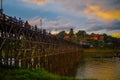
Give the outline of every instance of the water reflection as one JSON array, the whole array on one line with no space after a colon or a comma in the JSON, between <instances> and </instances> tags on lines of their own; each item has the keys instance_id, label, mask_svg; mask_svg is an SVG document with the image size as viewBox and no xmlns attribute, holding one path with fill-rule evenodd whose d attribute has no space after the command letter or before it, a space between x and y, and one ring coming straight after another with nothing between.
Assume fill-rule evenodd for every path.
<instances>
[{"instance_id":1,"label":"water reflection","mask_svg":"<svg viewBox=\"0 0 120 80\"><path fill-rule=\"evenodd\" d=\"M95 59L91 58L89 59L85 59L85 62L80 64L80 65L77 71L76 78L89 78L101 80L120 80L120 59L116 58L112 59L104 59L106 58L102 59Z\"/></svg>"}]
</instances>

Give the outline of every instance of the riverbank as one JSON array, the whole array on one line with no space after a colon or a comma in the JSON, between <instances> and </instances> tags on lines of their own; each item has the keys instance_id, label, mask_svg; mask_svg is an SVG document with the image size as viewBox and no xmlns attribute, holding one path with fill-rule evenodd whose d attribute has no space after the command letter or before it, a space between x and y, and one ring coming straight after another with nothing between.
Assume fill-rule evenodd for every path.
<instances>
[{"instance_id":1,"label":"riverbank","mask_svg":"<svg viewBox=\"0 0 120 80\"><path fill-rule=\"evenodd\" d=\"M92 48L88 49L84 49L83 53L84 51L84 57L90 57L97 56L100 57L98 56L103 57L113 57L117 54L115 53L120 53L120 50L118 49L101 49Z\"/></svg>"},{"instance_id":2,"label":"riverbank","mask_svg":"<svg viewBox=\"0 0 120 80\"><path fill-rule=\"evenodd\" d=\"M84 53L109 53L120 52L120 50L118 49L101 49L92 48L88 49L84 49Z\"/></svg>"},{"instance_id":3,"label":"riverbank","mask_svg":"<svg viewBox=\"0 0 120 80\"><path fill-rule=\"evenodd\" d=\"M31 69L0 69L0 80L94 80L92 79L77 79L70 77L60 77L60 76L49 73L43 69L35 69L37 70Z\"/></svg>"}]
</instances>

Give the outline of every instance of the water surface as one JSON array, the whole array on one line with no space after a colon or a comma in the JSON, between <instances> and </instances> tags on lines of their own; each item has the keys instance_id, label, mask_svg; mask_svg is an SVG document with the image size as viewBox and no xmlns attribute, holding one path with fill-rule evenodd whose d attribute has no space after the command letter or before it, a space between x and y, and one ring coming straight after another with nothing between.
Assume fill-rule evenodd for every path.
<instances>
[{"instance_id":1,"label":"water surface","mask_svg":"<svg viewBox=\"0 0 120 80\"><path fill-rule=\"evenodd\" d=\"M118 58L108 58L110 59L102 58L97 58L99 59L92 58L88 58L90 59L85 59L83 63L80 63L79 67L77 71L76 78L81 78L79 79L84 78L89 78L101 80L120 80L120 59Z\"/></svg>"}]
</instances>

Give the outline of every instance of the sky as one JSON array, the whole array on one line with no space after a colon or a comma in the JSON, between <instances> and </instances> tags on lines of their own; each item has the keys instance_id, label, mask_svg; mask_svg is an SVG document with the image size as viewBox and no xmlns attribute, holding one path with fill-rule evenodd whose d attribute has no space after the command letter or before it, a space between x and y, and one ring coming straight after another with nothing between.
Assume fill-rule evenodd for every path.
<instances>
[{"instance_id":1,"label":"sky","mask_svg":"<svg viewBox=\"0 0 120 80\"><path fill-rule=\"evenodd\" d=\"M101 33L111 34L114 36L120 37L120 0L3 0L3 5L4 13L10 16L16 16L17 18L21 17L24 21L28 20L31 25L36 25L40 28L41 28L40 23L40 18L42 21L42 28L47 29L47 30L52 32L53 33L64 30L67 31L69 31L71 27L72 28L77 32L79 30L84 30L89 33L96 33L103 34Z\"/></svg>"}]
</instances>

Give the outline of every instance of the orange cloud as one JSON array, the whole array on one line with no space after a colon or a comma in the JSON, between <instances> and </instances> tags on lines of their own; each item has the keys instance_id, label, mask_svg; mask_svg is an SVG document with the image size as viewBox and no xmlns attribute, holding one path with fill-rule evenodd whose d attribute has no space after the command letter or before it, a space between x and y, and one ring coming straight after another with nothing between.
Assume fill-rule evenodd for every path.
<instances>
[{"instance_id":1,"label":"orange cloud","mask_svg":"<svg viewBox=\"0 0 120 80\"><path fill-rule=\"evenodd\" d=\"M41 21L43 25L46 19L44 18L37 17L33 17L33 18L29 20L29 24L35 26L33 25L37 25L40 29L41 27Z\"/></svg>"},{"instance_id":2,"label":"orange cloud","mask_svg":"<svg viewBox=\"0 0 120 80\"><path fill-rule=\"evenodd\" d=\"M120 38L120 33L115 33L111 34L111 36L115 37Z\"/></svg>"},{"instance_id":3,"label":"orange cloud","mask_svg":"<svg viewBox=\"0 0 120 80\"><path fill-rule=\"evenodd\" d=\"M120 10L108 10L108 11L101 8L103 7L97 6L89 6L88 9L84 10L84 14L85 13L89 15L91 16L89 17L97 17L101 19L107 20L111 20L116 19L120 20Z\"/></svg>"},{"instance_id":4,"label":"orange cloud","mask_svg":"<svg viewBox=\"0 0 120 80\"><path fill-rule=\"evenodd\" d=\"M40 24L40 18L35 19L29 20L30 25L35 25Z\"/></svg>"},{"instance_id":5,"label":"orange cloud","mask_svg":"<svg viewBox=\"0 0 120 80\"><path fill-rule=\"evenodd\" d=\"M22 0L25 2L30 3L34 3L38 5L43 5L47 3L53 2L53 0Z\"/></svg>"}]
</instances>

